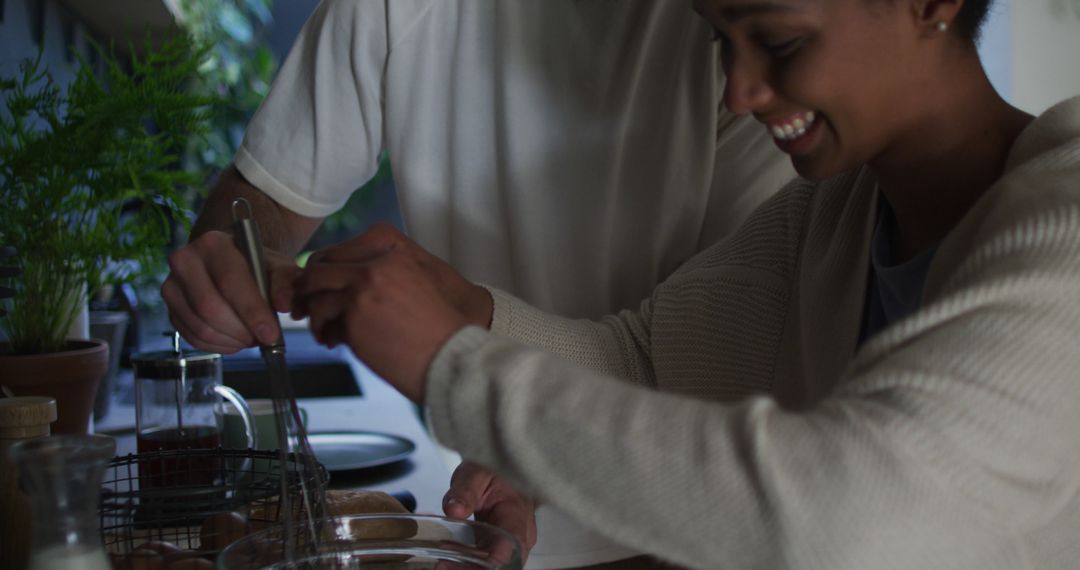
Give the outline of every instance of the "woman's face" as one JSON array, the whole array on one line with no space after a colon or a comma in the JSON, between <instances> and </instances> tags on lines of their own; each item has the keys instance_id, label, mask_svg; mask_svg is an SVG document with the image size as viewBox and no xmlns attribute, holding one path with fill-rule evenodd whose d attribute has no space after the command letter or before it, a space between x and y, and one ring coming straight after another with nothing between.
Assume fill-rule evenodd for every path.
<instances>
[{"instance_id":1,"label":"woman's face","mask_svg":"<svg viewBox=\"0 0 1080 570\"><path fill-rule=\"evenodd\" d=\"M904 0L694 0L695 9L714 26L721 45L721 56L727 79L724 102L733 113L752 113L773 135L779 148L790 155L797 171L806 178L822 179L890 154L911 143L927 100L933 98L934 85L923 59L927 32L911 2Z\"/></svg>"}]
</instances>

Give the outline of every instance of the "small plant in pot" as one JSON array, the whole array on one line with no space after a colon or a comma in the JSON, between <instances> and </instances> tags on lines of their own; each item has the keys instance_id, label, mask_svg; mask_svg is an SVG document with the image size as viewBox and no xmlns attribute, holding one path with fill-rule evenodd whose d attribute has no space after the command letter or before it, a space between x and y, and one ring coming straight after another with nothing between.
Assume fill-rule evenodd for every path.
<instances>
[{"instance_id":1,"label":"small plant in pot","mask_svg":"<svg viewBox=\"0 0 1080 570\"><path fill-rule=\"evenodd\" d=\"M195 75L205 52L195 48L188 36L178 35L154 50L148 43L144 56L131 58L128 69L116 55L96 46L101 73L83 59L66 91L59 86L38 58L23 61L14 76L0 76L0 189L0 243L14 247L14 256L4 261L21 271L8 285L15 294L4 302L7 314L0 318L0 329L8 340L0 344L0 383L17 395L46 395L56 397L59 416L54 433L86 432L97 385L107 366L107 346L98 341L65 338L72 324L85 308L86 294L104 283L121 283L149 274L160 274L173 228L191 223L181 197L184 186L201 181L200 175L176 167L189 137L205 132L212 100L186 93L186 83Z\"/></svg>"}]
</instances>

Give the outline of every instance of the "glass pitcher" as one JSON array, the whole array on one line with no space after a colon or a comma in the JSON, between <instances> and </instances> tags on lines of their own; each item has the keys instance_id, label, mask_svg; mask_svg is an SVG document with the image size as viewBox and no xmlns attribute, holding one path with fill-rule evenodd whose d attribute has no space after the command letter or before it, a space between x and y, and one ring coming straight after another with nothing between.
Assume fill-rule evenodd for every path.
<instances>
[{"instance_id":1,"label":"glass pitcher","mask_svg":"<svg viewBox=\"0 0 1080 570\"><path fill-rule=\"evenodd\" d=\"M56 435L22 441L11 447L11 458L19 468L22 484L30 495L32 505L30 570L109 570L110 566L101 542L97 515L102 479L108 462L115 452L115 440L105 435Z\"/></svg>"},{"instance_id":2,"label":"glass pitcher","mask_svg":"<svg viewBox=\"0 0 1080 570\"><path fill-rule=\"evenodd\" d=\"M257 437L248 404L235 390L222 384L221 354L180 350L178 335L174 335L173 350L140 353L131 357L135 383L137 447L139 454L160 454L159 460L139 462L140 489L185 486L211 486L222 484L223 470L213 454L158 453L180 450L215 449L221 446L223 425L223 399L228 400L241 414L248 448L257 448Z\"/></svg>"}]
</instances>

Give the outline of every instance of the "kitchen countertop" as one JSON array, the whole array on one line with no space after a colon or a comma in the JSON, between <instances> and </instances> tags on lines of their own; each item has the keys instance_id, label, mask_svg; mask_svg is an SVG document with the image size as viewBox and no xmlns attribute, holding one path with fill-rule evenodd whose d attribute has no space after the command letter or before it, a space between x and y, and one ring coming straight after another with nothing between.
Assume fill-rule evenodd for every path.
<instances>
[{"instance_id":1,"label":"kitchen countertop","mask_svg":"<svg viewBox=\"0 0 1080 570\"><path fill-rule=\"evenodd\" d=\"M392 464L354 471L338 471L330 473L330 487L340 489L366 489L393 492L408 491L416 497L416 513L442 514L441 500L449 485L451 469L439 448L432 440L420 419L417 407L345 350L331 350L313 346L309 336L299 331L288 331L286 341L291 353L295 345L308 359L316 350L326 350L327 360L347 361L360 386L361 395L298 399L298 404L308 412L308 432L357 431L378 432L405 437L417 446L408 459ZM111 435L117 439L117 456L135 452L135 417L131 370L122 369L117 378L117 386L107 415L93 425L95 432Z\"/></svg>"},{"instance_id":2,"label":"kitchen countertop","mask_svg":"<svg viewBox=\"0 0 1080 570\"><path fill-rule=\"evenodd\" d=\"M292 363L301 359L324 358L329 362L347 362L360 387L361 395L298 399L298 404L307 411L308 432L358 431L377 432L406 437L417 447L407 460L383 466L355 471L338 471L330 474L330 488L379 490L391 493L408 491L416 498L416 513L442 514L441 500L448 487L452 468L458 458L434 443L420 419L418 408L371 371L345 348L327 349L317 345L306 330L286 330L287 359ZM674 568L647 557L632 557L635 553L601 540L568 519L557 516L544 525L544 518L556 515L538 511L538 521L553 542L547 545L542 539L533 551L526 568L574 568L580 570L670 570ZM117 456L135 452L135 420L132 370L121 369L108 414L94 425L94 431L117 438ZM151 338L152 346L144 341L143 351L168 349L168 340ZM252 349L226 358L259 359L258 351Z\"/></svg>"}]
</instances>

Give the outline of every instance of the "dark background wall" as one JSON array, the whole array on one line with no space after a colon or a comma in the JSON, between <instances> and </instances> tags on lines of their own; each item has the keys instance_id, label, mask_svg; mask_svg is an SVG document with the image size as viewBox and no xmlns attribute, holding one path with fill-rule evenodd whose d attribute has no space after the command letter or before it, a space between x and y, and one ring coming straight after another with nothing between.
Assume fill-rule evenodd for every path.
<instances>
[{"instance_id":1,"label":"dark background wall","mask_svg":"<svg viewBox=\"0 0 1080 570\"><path fill-rule=\"evenodd\" d=\"M70 67L69 58L65 55L68 45L74 43L83 47L81 38L91 34L85 25L64 6L54 0L0 0L0 66L16 65L19 60L36 55L40 39L45 43L45 58L52 68ZM273 7L274 24L266 38L277 56L283 59L303 24L319 0L278 0Z\"/></svg>"},{"instance_id":2,"label":"dark background wall","mask_svg":"<svg viewBox=\"0 0 1080 570\"><path fill-rule=\"evenodd\" d=\"M276 0L273 7L274 25L269 31L267 38L268 42L279 59L283 60L301 28L318 3L318 0Z\"/></svg>"},{"instance_id":3,"label":"dark background wall","mask_svg":"<svg viewBox=\"0 0 1080 570\"><path fill-rule=\"evenodd\" d=\"M0 72L8 76L16 71L19 60L37 55L39 42L44 46L43 56L57 80L65 81L71 79L73 60L67 46L74 44L85 50L84 38L90 33L66 8L50 0L0 0Z\"/></svg>"}]
</instances>

